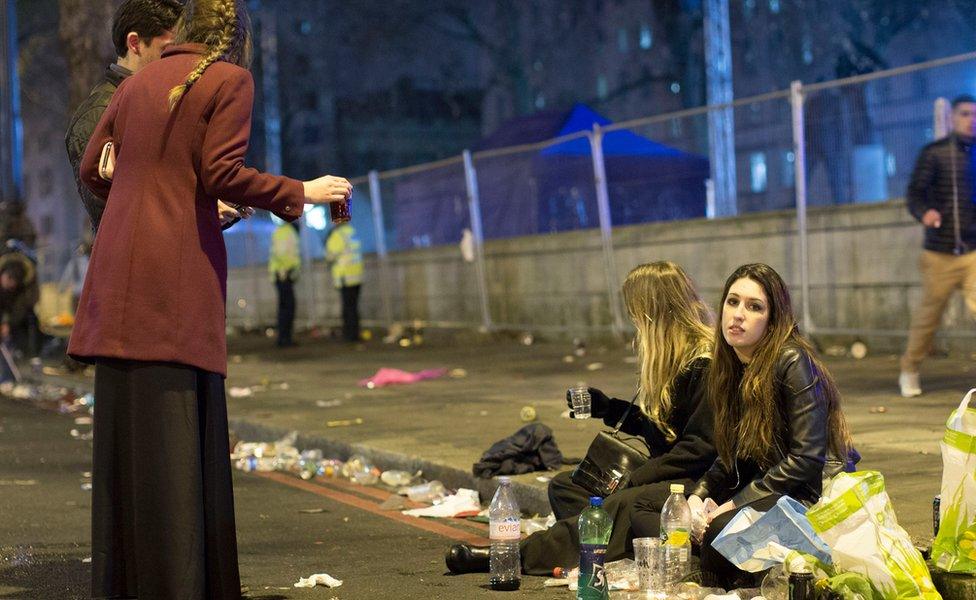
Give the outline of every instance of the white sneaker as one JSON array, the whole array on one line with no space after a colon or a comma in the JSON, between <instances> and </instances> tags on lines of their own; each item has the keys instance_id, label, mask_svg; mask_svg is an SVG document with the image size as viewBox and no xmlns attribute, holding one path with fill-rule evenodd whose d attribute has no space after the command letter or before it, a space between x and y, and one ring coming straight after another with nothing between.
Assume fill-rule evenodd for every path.
<instances>
[{"instance_id":1,"label":"white sneaker","mask_svg":"<svg viewBox=\"0 0 976 600\"><path fill-rule=\"evenodd\" d=\"M920 386L919 373L901 372L899 378L899 383L901 396L907 398L916 397L922 394L922 390Z\"/></svg>"}]
</instances>

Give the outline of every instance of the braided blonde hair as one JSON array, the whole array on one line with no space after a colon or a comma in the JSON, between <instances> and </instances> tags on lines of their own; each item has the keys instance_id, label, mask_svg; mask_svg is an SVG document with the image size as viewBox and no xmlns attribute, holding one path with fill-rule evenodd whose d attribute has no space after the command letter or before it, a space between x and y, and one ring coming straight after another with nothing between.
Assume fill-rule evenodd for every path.
<instances>
[{"instance_id":1,"label":"braided blonde hair","mask_svg":"<svg viewBox=\"0 0 976 600\"><path fill-rule=\"evenodd\" d=\"M199 79L208 67L220 59L246 68L250 61L251 49L251 27L244 0L189 0L185 6L176 28L175 44L190 43L202 43L208 48L196 66L188 75L183 83L172 88L168 95L169 110L173 110L180 100Z\"/></svg>"}]
</instances>

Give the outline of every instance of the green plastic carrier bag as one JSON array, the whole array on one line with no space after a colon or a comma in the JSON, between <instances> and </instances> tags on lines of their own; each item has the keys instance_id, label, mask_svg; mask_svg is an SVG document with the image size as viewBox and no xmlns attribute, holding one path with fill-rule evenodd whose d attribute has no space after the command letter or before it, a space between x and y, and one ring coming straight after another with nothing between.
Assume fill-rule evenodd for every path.
<instances>
[{"instance_id":1,"label":"green plastic carrier bag","mask_svg":"<svg viewBox=\"0 0 976 600\"><path fill-rule=\"evenodd\" d=\"M943 459L939 527L938 535L933 543L932 558L935 565L944 570L956 573L976 574L976 409L968 407L976 388L966 394L957 409L953 411L947 421L945 434L940 445Z\"/></svg>"},{"instance_id":2,"label":"green plastic carrier bag","mask_svg":"<svg viewBox=\"0 0 976 600\"><path fill-rule=\"evenodd\" d=\"M885 488L883 475L876 471L860 471L852 473L842 473L825 483L821 500L807 511L807 516L814 529L830 548L833 565L838 573L847 572L856 573L866 577L874 591L874 600L937 600L942 599L933 584L927 565L905 530L899 526Z\"/></svg>"}]
</instances>

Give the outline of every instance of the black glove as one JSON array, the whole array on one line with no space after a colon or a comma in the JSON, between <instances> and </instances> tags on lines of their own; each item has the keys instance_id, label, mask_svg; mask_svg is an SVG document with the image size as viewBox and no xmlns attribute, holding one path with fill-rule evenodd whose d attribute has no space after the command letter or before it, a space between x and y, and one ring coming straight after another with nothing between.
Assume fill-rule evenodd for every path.
<instances>
[{"instance_id":1,"label":"black glove","mask_svg":"<svg viewBox=\"0 0 976 600\"><path fill-rule=\"evenodd\" d=\"M591 398L591 416L594 418L603 418L606 414L609 408L610 398L599 389L591 387L587 388ZM566 398L567 405L572 412L573 406L571 396L571 392L567 389Z\"/></svg>"}]
</instances>

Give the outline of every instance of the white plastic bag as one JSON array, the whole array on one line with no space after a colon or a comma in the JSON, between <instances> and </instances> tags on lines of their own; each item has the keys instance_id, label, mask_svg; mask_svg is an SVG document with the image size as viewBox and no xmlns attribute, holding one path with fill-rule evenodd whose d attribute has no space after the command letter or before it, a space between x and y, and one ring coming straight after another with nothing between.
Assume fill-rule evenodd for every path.
<instances>
[{"instance_id":1,"label":"white plastic bag","mask_svg":"<svg viewBox=\"0 0 976 600\"><path fill-rule=\"evenodd\" d=\"M820 501L808 510L807 515L814 529L830 547L832 561L838 572L848 571L860 574L868 579L879 597L884 600L942 600L935 589L928 569L922 556L914 547L907 532L899 526L884 485L883 475L876 471L860 471L853 473L841 473L825 484L825 489Z\"/></svg>"},{"instance_id":2,"label":"white plastic bag","mask_svg":"<svg viewBox=\"0 0 976 600\"><path fill-rule=\"evenodd\" d=\"M976 574L976 409L968 407L976 389L972 389L965 396L957 409L952 412L946 424L946 432L940 445L943 459L943 472L941 488L939 531L933 543L932 554L933 562L940 568L950 572Z\"/></svg>"}]
</instances>

